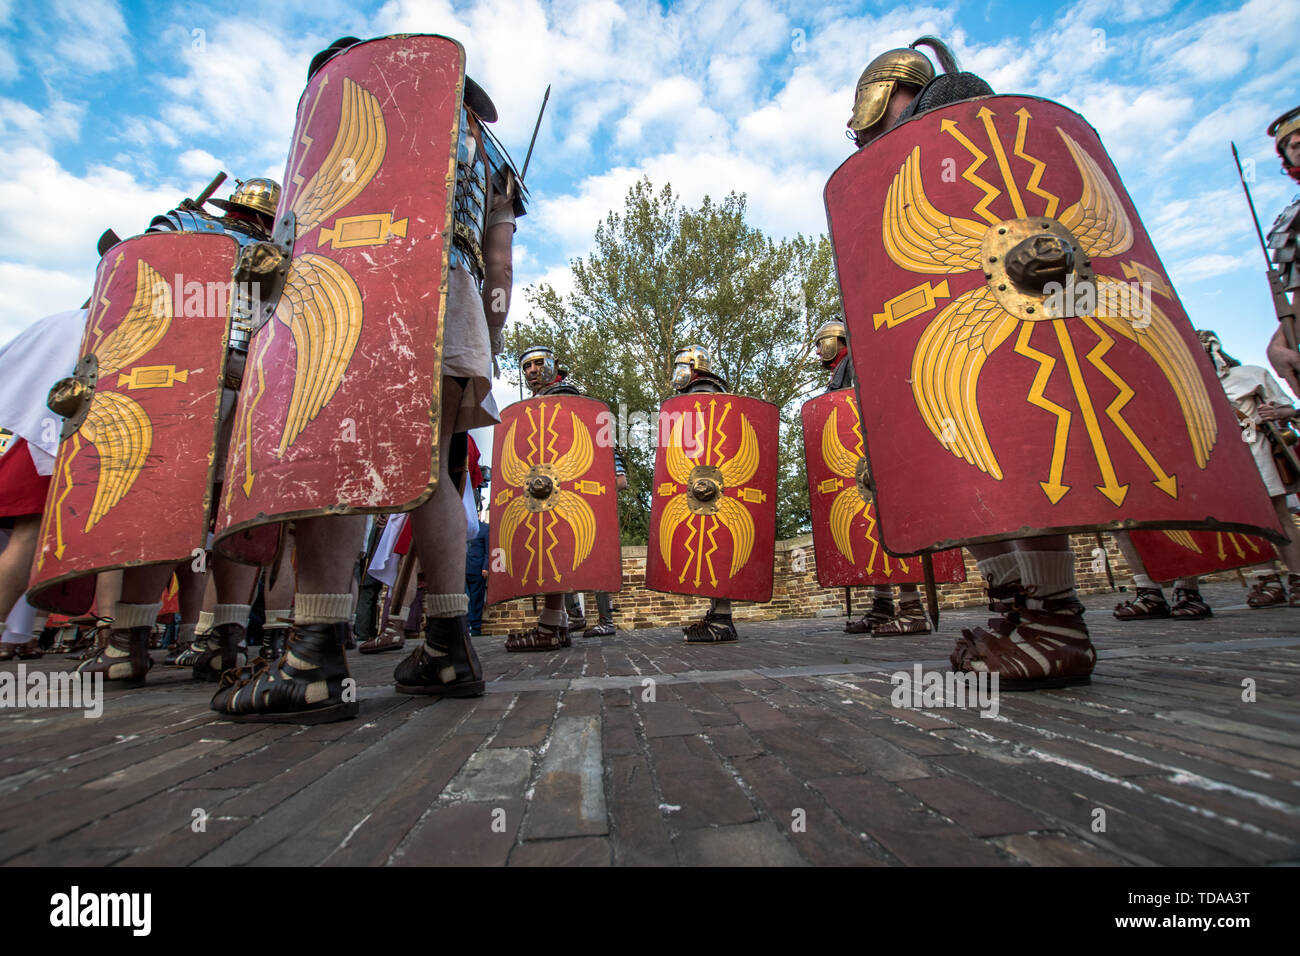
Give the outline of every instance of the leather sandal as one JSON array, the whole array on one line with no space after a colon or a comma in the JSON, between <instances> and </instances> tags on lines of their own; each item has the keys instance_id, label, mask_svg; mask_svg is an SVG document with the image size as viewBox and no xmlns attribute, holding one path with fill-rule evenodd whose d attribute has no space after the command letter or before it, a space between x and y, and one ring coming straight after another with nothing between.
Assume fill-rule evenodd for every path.
<instances>
[{"instance_id":1,"label":"leather sandal","mask_svg":"<svg viewBox=\"0 0 1300 956\"><path fill-rule=\"evenodd\" d=\"M218 681L224 672L242 667L244 658L240 645L245 636L245 629L241 624L229 623L214 627L207 640L207 649L200 654L192 665L192 677L197 680Z\"/></svg>"},{"instance_id":2,"label":"leather sandal","mask_svg":"<svg viewBox=\"0 0 1300 956\"><path fill-rule=\"evenodd\" d=\"M710 611L703 620L683 627L684 643L715 644L737 642L738 638L731 615L715 615Z\"/></svg>"},{"instance_id":3,"label":"leather sandal","mask_svg":"<svg viewBox=\"0 0 1300 956\"><path fill-rule=\"evenodd\" d=\"M875 626L886 623L894 618L896 613L893 598L874 598L871 610L866 613L860 620L846 622L844 629L845 633L856 634L872 633Z\"/></svg>"},{"instance_id":4,"label":"leather sandal","mask_svg":"<svg viewBox=\"0 0 1300 956\"><path fill-rule=\"evenodd\" d=\"M1289 573L1288 576L1287 586L1289 594L1289 607L1300 607L1300 574L1294 573Z\"/></svg>"},{"instance_id":5,"label":"leather sandal","mask_svg":"<svg viewBox=\"0 0 1300 956\"><path fill-rule=\"evenodd\" d=\"M505 643L505 650L512 652L537 652L552 651L572 646L567 627L550 627L539 623L529 630L511 633Z\"/></svg>"},{"instance_id":6,"label":"leather sandal","mask_svg":"<svg viewBox=\"0 0 1300 956\"><path fill-rule=\"evenodd\" d=\"M1160 588L1136 587L1136 599L1117 604L1113 612L1114 617L1120 620L1145 620L1170 618L1171 610Z\"/></svg>"},{"instance_id":7,"label":"leather sandal","mask_svg":"<svg viewBox=\"0 0 1300 956\"><path fill-rule=\"evenodd\" d=\"M1169 614L1170 618L1185 619L1202 619L1212 617L1213 613L1211 608L1203 599L1199 591L1195 589L1175 588L1175 603L1170 609Z\"/></svg>"},{"instance_id":8,"label":"leather sandal","mask_svg":"<svg viewBox=\"0 0 1300 956\"><path fill-rule=\"evenodd\" d=\"M211 631L196 638L189 646L178 653L174 662L175 666L192 668L199 658L209 651L210 647L215 645L215 639L210 645Z\"/></svg>"},{"instance_id":9,"label":"leather sandal","mask_svg":"<svg viewBox=\"0 0 1300 956\"><path fill-rule=\"evenodd\" d=\"M464 698L484 695L485 689L482 667L470 637L466 617L462 615L454 618L427 618L425 626L425 637L411 654L398 665L393 673L399 693L440 697Z\"/></svg>"},{"instance_id":10,"label":"leather sandal","mask_svg":"<svg viewBox=\"0 0 1300 956\"><path fill-rule=\"evenodd\" d=\"M274 662L258 657L250 667L228 670L221 675L219 688L210 705L212 710L235 722L254 722L316 724L355 718L359 712L355 684L345 685L351 678L344 649L346 634L351 629L347 621L293 626L290 631L283 656Z\"/></svg>"},{"instance_id":11,"label":"leather sandal","mask_svg":"<svg viewBox=\"0 0 1300 956\"><path fill-rule=\"evenodd\" d=\"M405 632L389 626L380 634L360 644L358 648L360 654L372 654L395 650L401 650L404 646L406 639Z\"/></svg>"},{"instance_id":12,"label":"leather sandal","mask_svg":"<svg viewBox=\"0 0 1300 956\"><path fill-rule=\"evenodd\" d=\"M954 672L995 673L999 676L999 689L1010 691L1045 689L1090 683L1097 656L1082 618L1083 606L1076 598L1067 597L1056 600L1046 599L1043 609L1016 608L988 622L989 628L964 629L950 657Z\"/></svg>"},{"instance_id":13,"label":"leather sandal","mask_svg":"<svg viewBox=\"0 0 1300 956\"><path fill-rule=\"evenodd\" d=\"M599 623L585 630L583 634L584 638L594 638L614 635L618 631L612 622L599 622Z\"/></svg>"},{"instance_id":14,"label":"leather sandal","mask_svg":"<svg viewBox=\"0 0 1300 956\"><path fill-rule=\"evenodd\" d=\"M142 685L152 664L148 647L151 625L131 628L114 628L109 631L106 643L95 655L82 662L75 672L79 674L103 674L105 681L120 681L128 685Z\"/></svg>"},{"instance_id":15,"label":"leather sandal","mask_svg":"<svg viewBox=\"0 0 1300 956\"><path fill-rule=\"evenodd\" d=\"M899 612L889 620L873 625L872 635L930 634L929 620L919 600L901 602Z\"/></svg>"},{"instance_id":16,"label":"leather sandal","mask_svg":"<svg viewBox=\"0 0 1300 956\"><path fill-rule=\"evenodd\" d=\"M1254 609L1289 606L1289 600L1278 574L1270 574L1259 577L1247 597L1247 604Z\"/></svg>"}]
</instances>

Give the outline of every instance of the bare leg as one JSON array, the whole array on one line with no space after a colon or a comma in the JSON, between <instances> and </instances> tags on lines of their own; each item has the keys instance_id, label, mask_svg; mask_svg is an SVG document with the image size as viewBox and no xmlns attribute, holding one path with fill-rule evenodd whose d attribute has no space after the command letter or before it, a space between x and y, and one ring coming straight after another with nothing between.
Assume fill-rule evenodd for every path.
<instances>
[{"instance_id":1,"label":"bare leg","mask_svg":"<svg viewBox=\"0 0 1300 956\"><path fill-rule=\"evenodd\" d=\"M0 621L4 620L19 598L27 589L39 533L41 515L15 517L14 525L5 548L0 554Z\"/></svg>"}]
</instances>

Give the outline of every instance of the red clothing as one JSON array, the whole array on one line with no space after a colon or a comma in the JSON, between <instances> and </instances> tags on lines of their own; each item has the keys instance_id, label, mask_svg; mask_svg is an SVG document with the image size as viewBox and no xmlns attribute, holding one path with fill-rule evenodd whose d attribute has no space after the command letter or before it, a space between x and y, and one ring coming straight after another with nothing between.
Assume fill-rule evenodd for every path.
<instances>
[{"instance_id":1,"label":"red clothing","mask_svg":"<svg viewBox=\"0 0 1300 956\"><path fill-rule=\"evenodd\" d=\"M25 439L17 437L4 455L0 457L0 517L15 517L39 514L43 512L52 476L41 476L37 472Z\"/></svg>"}]
</instances>

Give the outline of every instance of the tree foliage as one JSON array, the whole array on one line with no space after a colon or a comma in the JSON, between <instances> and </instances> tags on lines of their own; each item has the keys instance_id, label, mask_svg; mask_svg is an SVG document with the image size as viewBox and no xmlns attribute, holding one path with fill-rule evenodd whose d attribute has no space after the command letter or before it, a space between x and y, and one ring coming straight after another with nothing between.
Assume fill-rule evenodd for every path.
<instances>
[{"instance_id":1,"label":"tree foliage","mask_svg":"<svg viewBox=\"0 0 1300 956\"><path fill-rule=\"evenodd\" d=\"M645 178L628 190L622 211L611 211L597 229L592 254L572 262L572 291L563 295L547 282L524 289L530 316L507 329L507 351L514 356L531 345L548 345L587 395L605 402L617 416L619 446L627 466L629 487L619 498L623 543L646 543L655 450L652 423L661 402L672 395L670 379L674 352L689 344L703 345L733 392L766 400L781 408L782 438L779 444L778 539L808 530L809 510L798 413L802 401L823 389L827 378L812 355L811 335L818 325L841 314L830 246L825 236L774 241L745 222L746 196L732 193L718 203L706 197L698 208L685 207L668 184L658 191ZM517 365L506 372L518 380Z\"/></svg>"}]
</instances>

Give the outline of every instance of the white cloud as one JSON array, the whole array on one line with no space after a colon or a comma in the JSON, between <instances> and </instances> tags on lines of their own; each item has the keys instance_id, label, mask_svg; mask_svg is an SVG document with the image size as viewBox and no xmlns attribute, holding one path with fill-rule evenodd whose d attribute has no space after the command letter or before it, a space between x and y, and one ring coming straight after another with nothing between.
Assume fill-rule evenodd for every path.
<instances>
[{"instance_id":1,"label":"white cloud","mask_svg":"<svg viewBox=\"0 0 1300 956\"><path fill-rule=\"evenodd\" d=\"M206 176L210 179L220 170L227 169L226 164L203 149L192 149L184 152L177 158L177 163L182 172L194 176Z\"/></svg>"},{"instance_id":2,"label":"white cloud","mask_svg":"<svg viewBox=\"0 0 1300 956\"><path fill-rule=\"evenodd\" d=\"M0 314L0 334L15 331L38 317L78 305L88 295L98 258L95 247L99 234L109 226L125 237L141 231L155 214L170 209L184 193L177 186L146 187L124 170L106 166L91 166L82 177L70 173L47 152L29 145L0 150L0 164L9 174L0 181L0 267L3 271L3 310Z\"/></svg>"},{"instance_id":3,"label":"white cloud","mask_svg":"<svg viewBox=\"0 0 1300 956\"><path fill-rule=\"evenodd\" d=\"M129 66L134 62L125 22L118 4L111 0L54 0L41 9L42 16L31 20L34 40L26 52L47 76L69 72L84 74L100 74Z\"/></svg>"},{"instance_id":4,"label":"white cloud","mask_svg":"<svg viewBox=\"0 0 1300 956\"><path fill-rule=\"evenodd\" d=\"M19 143L46 148L56 141L63 141L74 138L78 135L85 108L58 98L42 113L28 105L15 100L0 98L0 137L10 143Z\"/></svg>"}]
</instances>

